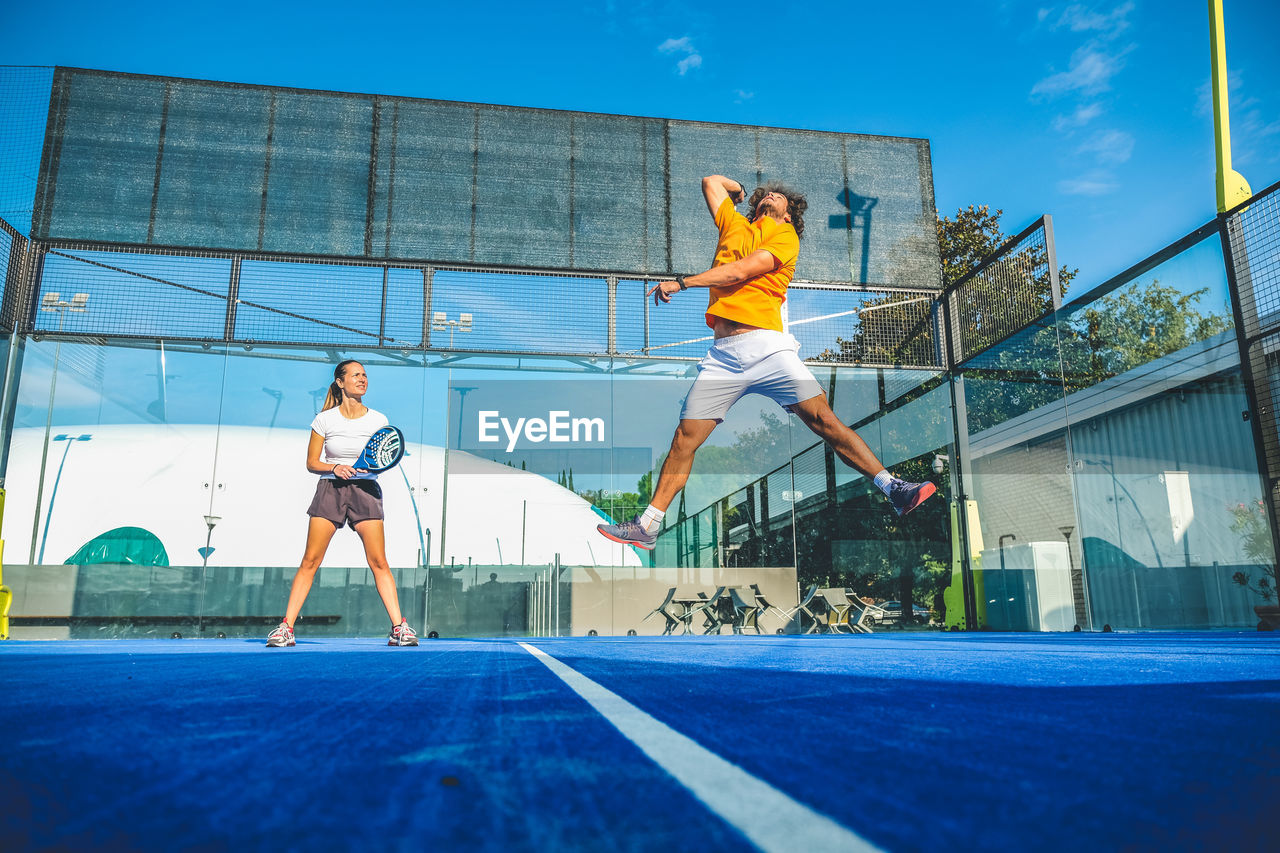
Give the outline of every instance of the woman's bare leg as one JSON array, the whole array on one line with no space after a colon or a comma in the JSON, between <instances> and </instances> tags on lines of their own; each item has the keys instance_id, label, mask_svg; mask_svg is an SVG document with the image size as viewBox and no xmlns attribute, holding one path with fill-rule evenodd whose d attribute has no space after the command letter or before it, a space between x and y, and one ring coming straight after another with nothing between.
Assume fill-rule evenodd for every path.
<instances>
[{"instance_id":1,"label":"woman's bare leg","mask_svg":"<svg viewBox=\"0 0 1280 853\"><path fill-rule=\"evenodd\" d=\"M389 616L393 627L400 625L403 619L398 602L398 593L385 551L385 538L384 521L373 519L360 522L354 526L364 545L367 561L373 573L376 587Z\"/></svg>"},{"instance_id":2,"label":"woman's bare leg","mask_svg":"<svg viewBox=\"0 0 1280 853\"><path fill-rule=\"evenodd\" d=\"M303 558L292 582L285 618L290 627L293 627L311 587L316 572L322 561L328 546L337 528L331 521L317 517L311 517L308 529L307 539Z\"/></svg>"}]
</instances>

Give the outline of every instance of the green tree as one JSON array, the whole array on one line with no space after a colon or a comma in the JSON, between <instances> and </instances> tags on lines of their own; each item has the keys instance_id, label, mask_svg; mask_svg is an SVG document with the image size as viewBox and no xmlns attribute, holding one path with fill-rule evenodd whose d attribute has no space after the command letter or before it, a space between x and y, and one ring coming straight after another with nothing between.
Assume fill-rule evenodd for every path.
<instances>
[{"instance_id":1,"label":"green tree","mask_svg":"<svg viewBox=\"0 0 1280 853\"><path fill-rule=\"evenodd\" d=\"M962 358L1001 340L1030 321L1053 310L1052 287L1046 247L1032 240L1021 248L989 262L983 270L961 286L950 299L952 335L958 342L957 351ZM837 337L836 347L825 350L817 359L844 363L924 366L936 362L933 301L908 294L892 293L866 300L860 309L858 326L849 338ZM1009 240L1001 228L1002 211L983 205L958 209L954 217L936 216L936 225L943 287L949 287L975 271ZM1058 272L1060 291L1064 295L1078 271L1062 266Z\"/></svg>"},{"instance_id":2,"label":"green tree","mask_svg":"<svg viewBox=\"0 0 1280 853\"><path fill-rule=\"evenodd\" d=\"M612 518L620 520L640 513L649 505L652 495L652 472L647 472L639 478L635 492L622 492L604 489L596 490L584 490L577 492L580 497L602 510Z\"/></svg>"},{"instance_id":3,"label":"green tree","mask_svg":"<svg viewBox=\"0 0 1280 853\"><path fill-rule=\"evenodd\" d=\"M991 211L988 205L961 207L953 218L942 216L936 218L943 287L955 282L973 270L1007 240L1000 223L1002 210Z\"/></svg>"},{"instance_id":4,"label":"green tree","mask_svg":"<svg viewBox=\"0 0 1280 853\"><path fill-rule=\"evenodd\" d=\"M937 223L944 289L958 284L950 299L952 345L958 358L963 359L999 341L1053 310L1052 279L1046 247L1031 237L997 257L991 257L1009 241L1001 228L1002 210L970 205L957 211L955 218L939 217ZM1060 294L1064 297L1078 272L1063 265L1057 272Z\"/></svg>"},{"instance_id":5,"label":"green tree","mask_svg":"<svg viewBox=\"0 0 1280 853\"><path fill-rule=\"evenodd\" d=\"M1203 313L1198 305L1210 288L1201 288L1185 293L1156 279L1146 282L1136 281L1052 322L1031 325L976 357L964 370L969 430L975 433L1062 398L1064 394L1081 390L1231 329L1231 321L1225 305L1221 313Z\"/></svg>"},{"instance_id":6,"label":"green tree","mask_svg":"<svg viewBox=\"0 0 1280 853\"><path fill-rule=\"evenodd\" d=\"M1198 308L1199 300L1210 291L1207 287L1184 293L1155 279L1149 284L1137 282L1105 296L1072 318L1063 345L1065 376L1067 388L1086 387L1207 339L1233 327L1225 306L1222 314L1202 314Z\"/></svg>"}]
</instances>

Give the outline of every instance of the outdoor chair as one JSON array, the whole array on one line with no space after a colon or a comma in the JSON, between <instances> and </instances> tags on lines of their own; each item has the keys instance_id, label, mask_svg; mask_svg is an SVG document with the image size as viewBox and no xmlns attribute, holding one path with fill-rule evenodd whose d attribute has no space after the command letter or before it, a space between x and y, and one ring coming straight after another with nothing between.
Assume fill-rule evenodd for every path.
<instances>
[{"instance_id":1,"label":"outdoor chair","mask_svg":"<svg viewBox=\"0 0 1280 853\"><path fill-rule=\"evenodd\" d=\"M852 633L871 633L871 629L864 623L866 609L848 588L829 588L822 591L823 597L830 607L829 624L833 631L838 632L843 628Z\"/></svg>"},{"instance_id":2,"label":"outdoor chair","mask_svg":"<svg viewBox=\"0 0 1280 853\"><path fill-rule=\"evenodd\" d=\"M818 584L812 584L807 589L797 605L782 613L784 620L789 622L798 617L802 633L821 633L826 630L825 619L827 608L825 601L818 593ZM805 616L809 621L808 627L805 624ZM818 618L820 613L824 618Z\"/></svg>"},{"instance_id":3,"label":"outdoor chair","mask_svg":"<svg viewBox=\"0 0 1280 853\"><path fill-rule=\"evenodd\" d=\"M759 635L760 631L758 620L760 609L754 600L749 602L740 595L738 590L730 588L729 596L733 611L732 625L734 634L742 634L749 628Z\"/></svg>"},{"instance_id":4,"label":"outdoor chair","mask_svg":"<svg viewBox=\"0 0 1280 853\"><path fill-rule=\"evenodd\" d=\"M721 599L725 592L726 586L721 586L716 588L713 594L704 601L694 605L689 615L690 622L694 616L700 615L704 618L703 627L703 634L718 634L722 625L726 620L721 610Z\"/></svg>"},{"instance_id":5,"label":"outdoor chair","mask_svg":"<svg viewBox=\"0 0 1280 853\"><path fill-rule=\"evenodd\" d=\"M832 632L839 633L842 627L849 627L845 621L852 606L843 588L823 588L820 593L828 608L827 615L827 626Z\"/></svg>"},{"instance_id":6,"label":"outdoor chair","mask_svg":"<svg viewBox=\"0 0 1280 853\"><path fill-rule=\"evenodd\" d=\"M852 589L846 588L845 592L852 608L849 613L846 621L854 632L865 633L874 633L867 617L869 613L867 606ZM854 619L854 610L857 614Z\"/></svg>"},{"instance_id":7,"label":"outdoor chair","mask_svg":"<svg viewBox=\"0 0 1280 853\"><path fill-rule=\"evenodd\" d=\"M661 604L649 613L641 620L641 625L655 614L659 614L666 620L663 635L669 635L678 626L682 625L683 607L678 604L673 604L672 600L676 593L676 587L671 587L667 592L665 597ZM680 608L680 616L673 616L668 607Z\"/></svg>"},{"instance_id":8,"label":"outdoor chair","mask_svg":"<svg viewBox=\"0 0 1280 853\"><path fill-rule=\"evenodd\" d=\"M695 615L708 600L704 592L698 591L693 599L686 598L677 603L681 606L682 610L679 618L682 624L682 634L693 634L692 622Z\"/></svg>"},{"instance_id":9,"label":"outdoor chair","mask_svg":"<svg viewBox=\"0 0 1280 853\"><path fill-rule=\"evenodd\" d=\"M754 594L755 600L760 612L759 615L763 615L770 612L775 612L784 623L790 618L784 610L770 603L761 590L758 584L751 584L750 588Z\"/></svg>"}]
</instances>

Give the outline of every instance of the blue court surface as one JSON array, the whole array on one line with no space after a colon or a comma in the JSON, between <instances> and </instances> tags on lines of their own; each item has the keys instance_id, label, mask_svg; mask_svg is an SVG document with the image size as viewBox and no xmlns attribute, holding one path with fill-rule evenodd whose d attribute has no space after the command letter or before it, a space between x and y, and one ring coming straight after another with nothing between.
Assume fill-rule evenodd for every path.
<instances>
[{"instance_id":1,"label":"blue court surface","mask_svg":"<svg viewBox=\"0 0 1280 853\"><path fill-rule=\"evenodd\" d=\"M267 650L260 640L191 640L11 642L0 644L0 820L2 849L571 851L910 850L1275 850L1280 820L1280 639L1266 634L1098 635L902 634L840 637L608 638L426 641L417 649L386 648L379 639L302 641L294 649Z\"/></svg>"}]
</instances>

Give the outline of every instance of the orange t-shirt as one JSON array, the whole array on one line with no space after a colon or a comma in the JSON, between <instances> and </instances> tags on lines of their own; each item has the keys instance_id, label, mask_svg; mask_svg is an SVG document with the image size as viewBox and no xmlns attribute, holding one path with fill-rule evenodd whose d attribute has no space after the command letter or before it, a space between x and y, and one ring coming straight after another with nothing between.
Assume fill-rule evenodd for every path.
<instances>
[{"instance_id":1,"label":"orange t-shirt","mask_svg":"<svg viewBox=\"0 0 1280 853\"><path fill-rule=\"evenodd\" d=\"M800 239L791 223L779 223L765 215L753 223L735 210L731 199L725 198L713 217L720 233L712 268L741 259L762 248L769 252L779 261L778 268L737 285L711 287L706 315L707 326L714 327L714 317L721 317L754 327L782 331L781 306L785 302L787 288L794 275Z\"/></svg>"}]
</instances>

